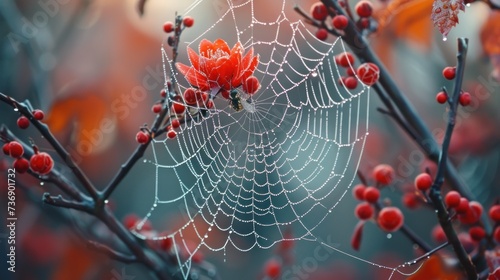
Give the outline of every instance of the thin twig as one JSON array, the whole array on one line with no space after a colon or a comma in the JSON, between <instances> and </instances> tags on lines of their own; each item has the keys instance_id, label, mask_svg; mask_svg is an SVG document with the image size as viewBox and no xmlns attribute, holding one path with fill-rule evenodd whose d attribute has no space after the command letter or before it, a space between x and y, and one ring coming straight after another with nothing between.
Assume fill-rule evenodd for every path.
<instances>
[{"instance_id":1,"label":"thin twig","mask_svg":"<svg viewBox=\"0 0 500 280\"><path fill-rule=\"evenodd\" d=\"M460 263L466 274L468 279L477 279L478 276L473 263L457 236L450 219L449 214L443 202L441 194L441 187L444 182L445 171L447 164L448 152L451 139L454 128L459 98L461 93L466 58L468 46L468 40L463 38L458 38L458 47L456 75L453 93L449 110L448 123L439 159L437 173L429 194L429 196L437 212L439 222L445 233L448 240L452 245L456 255Z\"/></svg>"},{"instance_id":2,"label":"thin twig","mask_svg":"<svg viewBox=\"0 0 500 280\"><path fill-rule=\"evenodd\" d=\"M137 263L138 261L136 257L132 255L127 255L123 253L117 251L103 244L93 241L88 240L90 241L87 242L88 247L105 255L112 259L125 263L129 264L132 263Z\"/></svg>"},{"instance_id":3,"label":"thin twig","mask_svg":"<svg viewBox=\"0 0 500 280\"><path fill-rule=\"evenodd\" d=\"M52 196L48 193L44 193L43 197L43 201L48 204L58 207L78 210L91 214L93 214L93 209L91 205L86 204L83 202L79 202L71 201L64 199L61 195L57 196Z\"/></svg>"}]
</instances>

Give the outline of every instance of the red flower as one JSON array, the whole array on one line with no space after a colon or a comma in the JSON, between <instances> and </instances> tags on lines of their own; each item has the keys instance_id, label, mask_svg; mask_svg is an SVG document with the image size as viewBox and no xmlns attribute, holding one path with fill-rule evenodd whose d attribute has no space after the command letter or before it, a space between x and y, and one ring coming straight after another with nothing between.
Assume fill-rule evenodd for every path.
<instances>
[{"instance_id":1,"label":"red flower","mask_svg":"<svg viewBox=\"0 0 500 280\"><path fill-rule=\"evenodd\" d=\"M180 73L184 75L187 81L193 86L203 91L224 89L225 90L231 90L240 86L252 75L258 64L258 55L254 56L253 47L244 55L244 48L240 42L236 43L230 50L228 44L222 39L218 39L213 43L205 39L200 42L199 49L200 56L192 49L188 47L187 50L190 61L192 65L191 67L181 63L176 63L176 66Z\"/></svg>"}]
</instances>

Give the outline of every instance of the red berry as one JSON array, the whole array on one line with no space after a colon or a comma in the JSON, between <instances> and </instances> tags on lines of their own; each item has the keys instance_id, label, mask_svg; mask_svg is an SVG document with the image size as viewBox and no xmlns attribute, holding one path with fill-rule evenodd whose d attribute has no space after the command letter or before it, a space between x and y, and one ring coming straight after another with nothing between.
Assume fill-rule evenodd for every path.
<instances>
[{"instance_id":1,"label":"red berry","mask_svg":"<svg viewBox=\"0 0 500 280\"><path fill-rule=\"evenodd\" d=\"M448 97L446 93L443 91L439 92L436 96L436 101L441 104L443 104L447 102L448 101Z\"/></svg>"},{"instance_id":2,"label":"red berry","mask_svg":"<svg viewBox=\"0 0 500 280\"><path fill-rule=\"evenodd\" d=\"M343 81L344 84L347 89L355 89L357 87L358 83L357 79L354 77L350 76L343 79Z\"/></svg>"},{"instance_id":3,"label":"red berry","mask_svg":"<svg viewBox=\"0 0 500 280\"><path fill-rule=\"evenodd\" d=\"M467 225L471 225L476 223L479 219L479 217L474 210L470 207L464 212L459 214L458 217L461 223Z\"/></svg>"},{"instance_id":4,"label":"red berry","mask_svg":"<svg viewBox=\"0 0 500 280\"><path fill-rule=\"evenodd\" d=\"M164 23L163 28L164 32L169 33L173 31L174 29L174 24L172 22L168 21Z\"/></svg>"},{"instance_id":5,"label":"red berry","mask_svg":"<svg viewBox=\"0 0 500 280\"><path fill-rule=\"evenodd\" d=\"M366 188L366 186L362 184L359 184L355 186L352 191L355 198L359 200L364 200L364 192Z\"/></svg>"},{"instance_id":6,"label":"red berry","mask_svg":"<svg viewBox=\"0 0 500 280\"><path fill-rule=\"evenodd\" d=\"M500 243L500 226L497 226L495 230L494 231L493 236L494 240L498 243Z\"/></svg>"},{"instance_id":7,"label":"red berry","mask_svg":"<svg viewBox=\"0 0 500 280\"><path fill-rule=\"evenodd\" d=\"M206 104L206 108L208 109L212 109L214 106L214 102L212 100L208 100Z\"/></svg>"},{"instance_id":8,"label":"red berry","mask_svg":"<svg viewBox=\"0 0 500 280\"><path fill-rule=\"evenodd\" d=\"M222 89L221 93L222 97L226 99L230 99L230 92L227 90Z\"/></svg>"},{"instance_id":9,"label":"red berry","mask_svg":"<svg viewBox=\"0 0 500 280\"><path fill-rule=\"evenodd\" d=\"M427 173L421 173L416 177L414 182L415 186L418 190L425 191L429 189L432 186L433 182L432 177Z\"/></svg>"},{"instance_id":10,"label":"red berry","mask_svg":"<svg viewBox=\"0 0 500 280\"><path fill-rule=\"evenodd\" d=\"M471 97L470 93L466 92L462 92L459 97L459 101L460 105L464 106L468 106L471 102Z\"/></svg>"},{"instance_id":11,"label":"red berry","mask_svg":"<svg viewBox=\"0 0 500 280\"><path fill-rule=\"evenodd\" d=\"M30 160L30 167L32 171L37 173L41 175L45 175L49 173L52 170L54 162L50 155L44 152L40 152L33 155Z\"/></svg>"},{"instance_id":12,"label":"red berry","mask_svg":"<svg viewBox=\"0 0 500 280\"><path fill-rule=\"evenodd\" d=\"M371 24L371 20L368 18L360 18L358 22L357 23L357 27L358 25L359 29L367 29L369 28Z\"/></svg>"},{"instance_id":13,"label":"red berry","mask_svg":"<svg viewBox=\"0 0 500 280\"><path fill-rule=\"evenodd\" d=\"M435 226L432 231L432 236L434 240L438 243L443 243L447 241L447 238L445 233L441 226L439 224Z\"/></svg>"},{"instance_id":14,"label":"red berry","mask_svg":"<svg viewBox=\"0 0 500 280\"><path fill-rule=\"evenodd\" d=\"M134 214L130 214L126 216L125 215L123 222L124 226L128 229L130 230L135 228L135 225L139 222L140 218L136 215Z\"/></svg>"},{"instance_id":15,"label":"red berry","mask_svg":"<svg viewBox=\"0 0 500 280\"><path fill-rule=\"evenodd\" d=\"M459 214L464 214L470 209L469 204L469 202L466 198L462 197L461 196L458 206L455 207L456 212Z\"/></svg>"},{"instance_id":16,"label":"red berry","mask_svg":"<svg viewBox=\"0 0 500 280\"><path fill-rule=\"evenodd\" d=\"M372 205L366 202L361 202L363 203L358 204L355 209L355 214L358 219L362 220L366 220L370 219L373 215L374 213L374 209Z\"/></svg>"},{"instance_id":17,"label":"red berry","mask_svg":"<svg viewBox=\"0 0 500 280\"><path fill-rule=\"evenodd\" d=\"M140 144L145 144L149 141L150 135L147 133L143 131L139 131L136 135L136 141Z\"/></svg>"},{"instance_id":18,"label":"red berry","mask_svg":"<svg viewBox=\"0 0 500 280\"><path fill-rule=\"evenodd\" d=\"M446 195L444 200L447 207L449 208L453 208L457 207L460 203L461 196L458 192L454 191L449 191Z\"/></svg>"},{"instance_id":19,"label":"red berry","mask_svg":"<svg viewBox=\"0 0 500 280\"><path fill-rule=\"evenodd\" d=\"M13 166L15 168L16 172L23 173L27 172L29 168L29 161L23 158L19 158L14 161Z\"/></svg>"},{"instance_id":20,"label":"red berry","mask_svg":"<svg viewBox=\"0 0 500 280\"><path fill-rule=\"evenodd\" d=\"M328 32L327 30L323 28L319 28L316 33L316 38L322 41L325 41L326 40L328 36Z\"/></svg>"},{"instance_id":21,"label":"red berry","mask_svg":"<svg viewBox=\"0 0 500 280\"><path fill-rule=\"evenodd\" d=\"M184 104L175 102L172 105L172 110L175 114L180 115L184 113L185 112L185 108Z\"/></svg>"},{"instance_id":22,"label":"red berry","mask_svg":"<svg viewBox=\"0 0 500 280\"><path fill-rule=\"evenodd\" d=\"M194 22L194 18L193 18L190 16L186 16L185 18L184 16L183 22L184 26L188 27L188 28L193 26Z\"/></svg>"},{"instance_id":23,"label":"red berry","mask_svg":"<svg viewBox=\"0 0 500 280\"><path fill-rule=\"evenodd\" d=\"M495 222L500 222L500 205L493 205L489 210L489 217Z\"/></svg>"},{"instance_id":24,"label":"red berry","mask_svg":"<svg viewBox=\"0 0 500 280\"><path fill-rule=\"evenodd\" d=\"M363 195L364 199L368 202L373 203L377 202L380 196L380 191L376 188L371 186L366 188Z\"/></svg>"},{"instance_id":25,"label":"red berry","mask_svg":"<svg viewBox=\"0 0 500 280\"><path fill-rule=\"evenodd\" d=\"M164 238L166 239L161 239L160 242L160 248L164 250L164 251L168 251L172 248L174 243L172 238L168 237Z\"/></svg>"},{"instance_id":26,"label":"red berry","mask_svg":"<svg viewBox=\"0 0 500 280\"><path fill-rule=\"evenodd\" d=\"M171 122L172 128L175 129L179 127L180 127L180 121L177 119L173 119Z\"/></svg>"},{"instance_id":27,"label":"red berry","mask_svg":"<svg viewBox=\"0 0 500 280\"><path fill-rule=\"evenodd\" d=\"M358 2L355 7L356 13L361 17L369 17L372 15L373 11L373 6L370 1L363 0L359 2Z\"/></svg>"},{"instance_id":28,"label":"red berry","mask_svg":"<svg viewBox=\"0 0 500 280\"><path fill-rule=\"evenodd\" d=\"M157 114L161 112L162 108L162 104L154 104L152 107L152 112Z\"/></svg>"},{"instance_id":29,"label":"red berry","mask_svg":"<svg viewBox=\"0 0 500 280\"><path fill-rule=\"evenodd\" d=\"M160 91L160 95L162 98L166 98L166 96L167 94L165 89L163 89Z\"/></svg>"},{"instance_id":30,"label":"red berry","mask_svg":"<svg viewBox=\"0 0 500 280\"><path fill-rule=\"evenodd\" d=\"M9 151L11 157L16 158L20 158L24 153L24 149L22 145L18 142L17 141L13 141L7 144L10 146L8 147Z\"/></svg>"},{"instance_id":31,"label":"red berry","mask_svg":"<svg viewBox=\"0 0 500 280\"><path fill-rule=\"evenodd\" d=\"M2 146L2 150L5 155L9 156L10 154L10 143L6 143Z\"/></svg>"},{"instance_id":32,"label":"red berry","mask_svg":"<svg viewBox=\"0 0 500 280\"><path fill-rule=\"evenodd\" d=\"M402 202L406 207L410 209L414 209L418 207L420 204L420 200L418 196L415 193L411 192L407 192L403 195L402 200Z\"/></svg>"},{"instance_id":33,"label":"red berry","mask_svg":"<svg viewBox=\"0 0 500 280\"><path fill-rule=\"evenodd\" d=\"M470 201L469 204L470 209L472 209L475 215L479 218L482 214L484 209L483 208L483 207L479 202L475 201Z\"/></svg>"},{"instance_id":34,"label":"red berry","mask_svg":"<svg viewBox=\"0 0 500 280\"><path fill-rule=\"evenodd\" d=\"M376 64L372 63L362 63L357 69L357 75L360 80L367 86L371 86L377 82L379 78L380 72L379 68Z\"/></svg>"},{"instance_id":35,"label":"red berry","mask_svg":"<svg viewBox=\"0 0 500 280\"><path fill-rule=\"evenodd\" d=\"M192 258L191 256L193 262L199 264L203 262L204 258L204 256L202 252L200 251L195 252L192 256Z\"/></svg>"},{"instance_id":36,"label":"red berry","mask_svg":"<svg viewBox=\"0 0 500 280\"><path fill-rule=\"evenodd\" d=\"M191 105L197 104L197 99L195 89L191 88L187 88L184 92L183 96L186 103L186 104Z\"/></svg>"},{"instance_id":37,"label":"red berry","mask_svg":"<svg viewBox=\"0 0 500 280\"><path fill-rule=\"evenodd\" d=\"M173 130L169 130L167 133L167 137L170 139L174 139L176 137L177 133Z\"/></svg>"},{"instance_id":38,"label":"red berry","mask_svg":"<svg viewBox=\"0 0 500 280\"><path fill-rule=\"evenodd\" d=\"M272 279L274 279L280 276L281 272L281 263L274 259L272 259L268 261L265 266L265 274Z\"/></svg>"},{"instance_id":39,"label":"red berry","mask_svg":"<svg viewBox=\"0 0 500 280\"><path fill-rule=\"evenodd\" d=\"M310 12L313 18L317 20L321 21L325 20L328 15L328 11L326 6L323 3L319 2L315 2L311 7Z\"/></svg>"},{"instance_id":40,"label":"red berry","mask_svg":"<svg viewBox=\"0 0 500 280\"><path fill-rule=\"evenodd\" d=\"M347 67L346 74L348 76L355 76L356 74L355 70L353 68L349 67L348 69Z\"/></svg>"},{"instance_id":41,"label":"red berry","mask_svg":"<svg viewBox=\"0 0 500 280\"><path fill-rule=\"evenodd\" d=\"M443 75L446 79L451 80L455 78L456 74L456 67L445 67L442 72Z\"/></svg>"},{"instance_id":42,"label":"red berry","mask_svg":"<svg viewBox=\"0 0 500 280\"><path fill-rule=\"evenodd\" d=\"M482 227L478 226L474 226L469 229L469 234L472 240L476 241L477 242L481 241L486 235L486 233L484 229Z\"/></svg>"},{"instance_id":43,"label":"red berry","mask_svg":"<svg viewBox=\"0 0 500 280\"><path fill-rule=\"evenodd\" d=\"M395 171L394 170L390 165L384 164L379 164L374 168L373 173L373 178L379 183L385 185L391 184L393 180L395 175Z\"/></svg>"},{"instance_id":44,"label":"red berry","mask_svg":"<svg viewBox=\"0 0 500 280\"><path fill-rule=\"evenodd\" d=\"M335 57L336 62L341 66L346 68L352 66L354 63L355 59L352 53L348 52L343 52Z\"/></svg>"},{"instance_id":45,"label":"red berry","mask_svg":"<svg viewBox=\"0 0 500 280\"><path fill-rule=\"evenodd\" d=\"M403 214L399 208L390 206L392 207L386 207L382 209L379 213L377 221L379 225L384 231L391 232L397 231L403 224L404 220L404 218Z\"/></svg>"},{"instance_id":46,"label":"red berry","mask_svg":"<svg viewBox=\"0 0 500 280\"><path fill-rule=\"evenodd\" d=\"M24 129L28 128L30 123L28 118L24 117L26 116L22 116L18 118L17 122L17 126L22 129Z\"/></svg>"},{"instance_id":47,"label":"red berry","mask_svg":"<svg viewBox=\"0 0 500 280\"><path fill-rule=\"evenodd\" d=\"M32 112L34 119L39 121L43 120L44 116L44 112L41 110L37 109Z\"/></svg>"},{"instance_id":48,"label":"red berry","mask_svg":"<svg viewBox=\"0 0 500 280\"><path fill-rule=\"evenodd\" d=\"M247 78L243 84L243 90L249 94L251 95L255 93L260 87L260 83L258 79L254 76L251 76Z\"/></svg>"},{"instance_id":49,"label":"red berry","mask_svg":"<svg viewBox=\"0 0 500 280\"><path fill-rule=\"evenodd\" d=\"M334 27L335 28L341 30L345 29L348 25L348 19L346 16L342 15L335 15L332 20L332 24Z\"/></svg>"}]
</instances>

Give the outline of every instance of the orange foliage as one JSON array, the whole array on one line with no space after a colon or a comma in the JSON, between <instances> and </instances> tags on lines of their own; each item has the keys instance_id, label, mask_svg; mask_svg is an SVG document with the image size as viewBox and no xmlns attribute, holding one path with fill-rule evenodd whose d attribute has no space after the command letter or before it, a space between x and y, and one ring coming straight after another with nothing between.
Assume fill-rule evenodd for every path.
<instances>
[{"instance_id":1,"label":"orange foliage","mask_svg":"<svg viewBox=\"0 0 500 280\"><path fill-rule=\"evenodd\" d=\"M411 280L432 280L436 279L443 280L455 280L462 279L462 274L458 271L454 270L446 265L442 259L438 256L435 255L430 257L427 261L425 261L420 269L416 273L406 279Z\"/></svg>"},{"instance_id":2,"label":"orange foliage","mask_svg":"<svg viewBox=\"0 0 500 280\"><path fill-rule=\"evenodd\" d=\"M500 12L496 11L492 11L489 17L485 23L482 27L480 35L480 39L483 47L484 52L488 55L500 54Z\"/></svg>"}]
</instances>

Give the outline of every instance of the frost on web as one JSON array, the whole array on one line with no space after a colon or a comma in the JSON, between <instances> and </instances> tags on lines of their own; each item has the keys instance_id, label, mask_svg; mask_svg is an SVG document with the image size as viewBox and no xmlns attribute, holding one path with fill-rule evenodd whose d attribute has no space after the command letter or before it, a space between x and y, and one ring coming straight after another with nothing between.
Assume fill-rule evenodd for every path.
<instances>
[{"instance_id":1,"label":"frost on web","mask_svg":"<svg viewBox=\"0 0 500 280\"><path fill-rule=\"evenodd\" d=\"M146 219L174 211L185 220L179 227L171 229L171 234L162 238L172 238L178 246L175 249L182 273L186 278L189 272L193 255L202 248L215 251L225 251L228 245L244 252L256 247L267 248L289 237L285 235L286 228L292 228L296 240L316 240L314 231L342 199L353 182L368 131L369 88L361 84L355 91L348 91L339 85L340 70L333 57L346 50L338 38L323 42L316 39L310 26L304 24L292 9L296 2L286 0L278 1L253 0L245 1L195 1L183 14L198 14L197 25L183 33L195 33L194 39L181 45L178 61L190 65L185 49L189 47L198 51L198 45L203 38L212 41L221 38L231 46L240 41L247 52L251 47L260 57L254 75L259 79L261 87L241 111L236 111L225 98L215 97L215 106L203 117L182 124L175 139L153 142L153 162L156 169L155 202ZM163 52L167 76L178 71L170 66L170 51L167 47ZM182 92L190 86L183 75L177 74L178 92Z\"/></svg>"}]
</instances>

